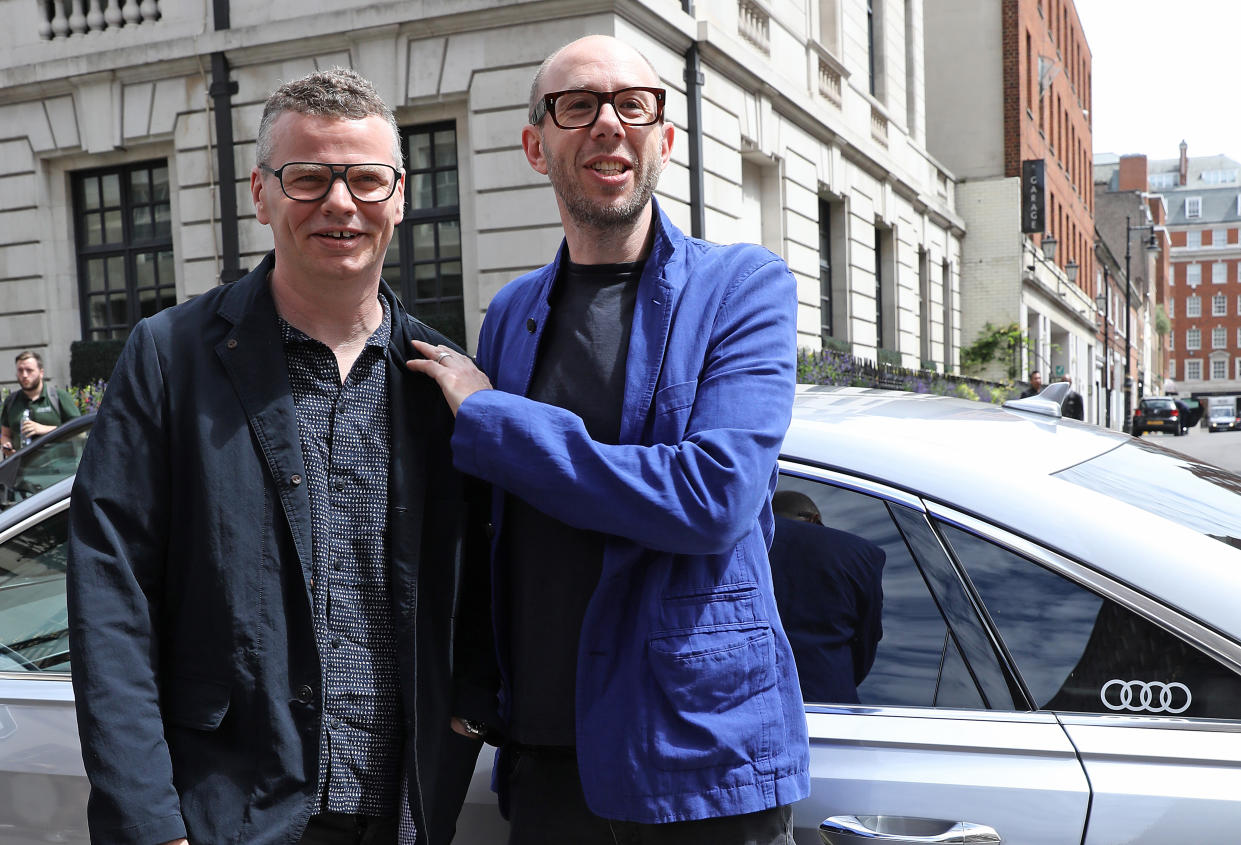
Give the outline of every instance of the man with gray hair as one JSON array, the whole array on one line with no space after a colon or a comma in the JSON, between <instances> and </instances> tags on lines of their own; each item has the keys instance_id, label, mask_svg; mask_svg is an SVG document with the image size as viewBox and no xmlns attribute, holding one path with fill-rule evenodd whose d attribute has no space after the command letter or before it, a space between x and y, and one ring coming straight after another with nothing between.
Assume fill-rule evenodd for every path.
<instances>
[{"instance_id":1,"label":"man with gray hair","mask_svg":"<svg viewBox=\"0 0 1241 845\"><path fill-rule=\"evenodd\" d=\"M448 339L409 316L380 276L386 250L402 214L405 182L396 123L370 82L340 67L284 84L267 100L250 184L257 220L271 228L275 249L247 276L138 323L125 346L81 464L72 500L68 591L74 684L85 766L92 783L88 822L94 841L113 843L396 843L447 843L467 784L441 775L448 768L469 774L479 743L450 732L452 624L457 587L464 484L448 459L453 416L436 387L402 368L413 339L448 346Z\"/></svg>"}]
</instances>

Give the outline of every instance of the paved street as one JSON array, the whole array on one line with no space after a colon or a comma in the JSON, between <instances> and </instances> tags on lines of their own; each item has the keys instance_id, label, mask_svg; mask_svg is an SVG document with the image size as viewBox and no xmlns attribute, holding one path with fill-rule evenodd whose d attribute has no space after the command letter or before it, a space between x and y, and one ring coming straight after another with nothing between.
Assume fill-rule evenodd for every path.
<instances>
[{"instance_id":1,"label":"paved street","mask_svg":"<svg viewBox=\"0 0 1241 845\"><path fill-rule=\"evenodd\" d=\"M1147 439L1160 445L1241 474L1241 431L1228 431L1212 433L1202 426L1194 426L1185 437L1176 437L1169 433L1157 432L1144 434L1142 439Z\"/></svg>"}]
</instances>

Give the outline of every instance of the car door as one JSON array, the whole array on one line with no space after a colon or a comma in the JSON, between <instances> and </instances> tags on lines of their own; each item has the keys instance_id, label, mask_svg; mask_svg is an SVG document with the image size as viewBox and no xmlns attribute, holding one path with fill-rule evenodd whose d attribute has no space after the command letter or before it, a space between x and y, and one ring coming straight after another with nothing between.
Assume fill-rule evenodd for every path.
<instances>
[{"instance_id":1,"label":"car door","mask_svg":"<svg viewBox=\"0 0 1241 845\"><path fill-rule=\"evenodd\" d=\"M1035 704L1043 711L1056 713L1084 764L1093 791L1085 845L1235 842L1241 827L1241 647L1153 599L1051 551L963 515L941 510L934 520L985 607Z\"/></svg>"},{"instance_id":2,"label":"car door","mask_svg":"<svg viewBox=\"0 0 1241 845\"><path fill-rule=\"evenodd\" d=\"M33 512L23 507L19 520L0 531L0 841L17 845L52 842L87 843L86 808L88 785L81 758L69 672L67 621L64 587L68 520L68 486L59 498L50 495L47 507Z\"/></svg>"},{"instance_id":3,"label":"car door","mask_svg":"<svg viewBox=\"0 0 1241 845\"><path fill-rule=\"evenodd\" d=\"M818 844L820 823L828 819L837 841L925 842L927 836L968 829L984 843L989 830L1005 842L1027 845L1076 845L1083 840L1090 788L1071 742L1053 713L1032 712L918 499L882 485L783 460L778 490L799 492L812 500L825 527L857 537L883 550L881 635L872 664L855 688L856 701L821 700L815 690L805 704L811 739L812 797L793 806L797 843ZM814 689L817 655L805 653L809 639L795 630L807 620L803 604L824 592L813 585L813 570L833 564L833 550L841 544L832 541L794 561L772 560L773 571L802 566L808 581L795 603L784 586L781 614L794 645L804 692ZM824 599L819 618L830 619L839 612L838 598ZM836 698L851 698L846 688Z\"/></svg>"}]
</instances>

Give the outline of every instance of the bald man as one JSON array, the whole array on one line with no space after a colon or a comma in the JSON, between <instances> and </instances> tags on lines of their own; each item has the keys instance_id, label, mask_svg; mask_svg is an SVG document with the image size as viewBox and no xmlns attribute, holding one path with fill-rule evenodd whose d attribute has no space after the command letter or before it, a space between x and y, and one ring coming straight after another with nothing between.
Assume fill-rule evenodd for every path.
<instances>
[{"instance_id":1,"label":"bald man","mask_svg":"<svg viewBox=\"0 0 1241 845\"><path fill-rule=\"evenodd\" d=\"M665 90L649 60L611 37L590 36L550 55L535 75L522 143L529 165L552 182L565 237L553 262L506 285L488 307L478 346L479 368L451 350L414 343L422 357L408 366L437 380L457 418L452 444L455 466L494 485L493 592L501 685L499 726L457 721L474 733L496 728L507 735L496 781L511 824L510 843L640 843L792 845L791 803L809 794L808 739L793 654L777 613L767 555L778 452L790 418L795 379L795 284L783 260L755 245L720 246L687 237L670 222L651 195L671 154L674 129L664 118Z\"/></svg>"}]
</instances>

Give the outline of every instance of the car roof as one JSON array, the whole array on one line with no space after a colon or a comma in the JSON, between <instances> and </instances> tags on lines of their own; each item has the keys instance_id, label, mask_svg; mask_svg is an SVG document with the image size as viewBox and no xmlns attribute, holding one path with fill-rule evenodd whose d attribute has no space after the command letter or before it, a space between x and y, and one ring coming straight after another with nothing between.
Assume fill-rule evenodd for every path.
<instances>
[{"instance_id":1,"label":"car roof","mask_svg":"<svg viewBox=\"0 0 1241 845\"><path fill-rule=\"evenodd\" d=\"M1117 449L1162 449L1119 432L1057 416L950 397L879 389L799 385L782 456L871 479L981 519L1061 553L1179 609L1212 627L1241 639L1241 616L1235 609L1235 596L1241 593L1241 549L1055 474Z\"/></svg>"}]
</instances>

